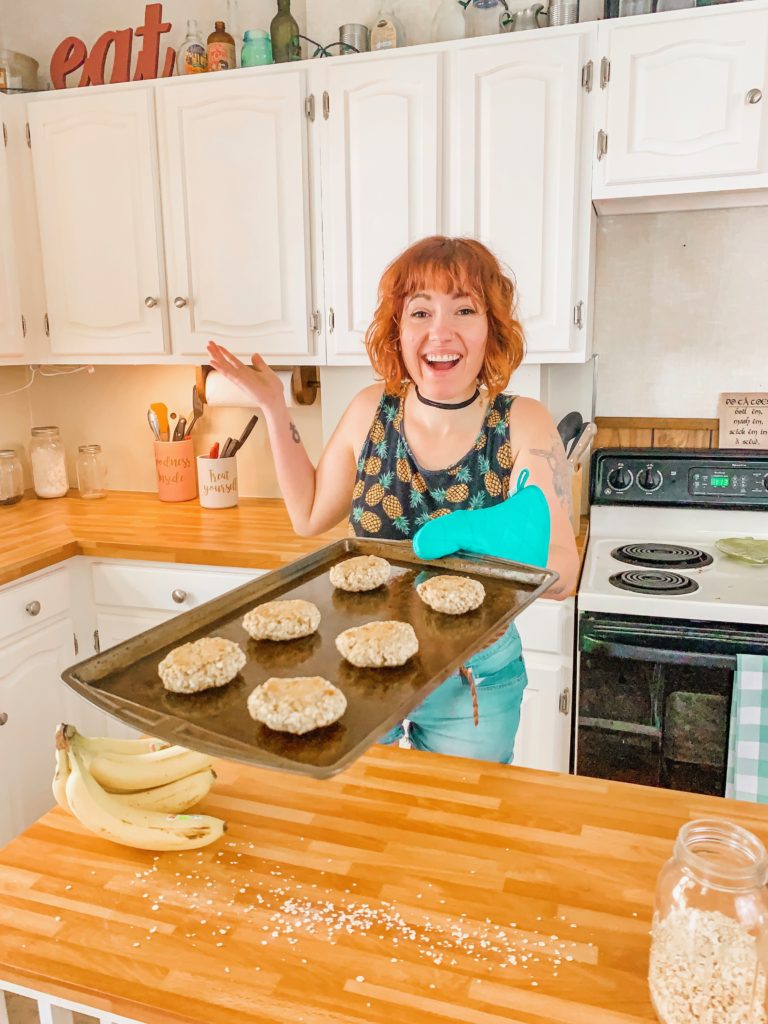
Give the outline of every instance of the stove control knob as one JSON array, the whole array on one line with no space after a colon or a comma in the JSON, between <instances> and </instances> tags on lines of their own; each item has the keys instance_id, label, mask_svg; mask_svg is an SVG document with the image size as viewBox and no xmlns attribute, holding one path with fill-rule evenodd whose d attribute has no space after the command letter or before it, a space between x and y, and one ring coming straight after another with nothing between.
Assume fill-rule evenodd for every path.
<instances>
[{"instance_id":1,"label":"stove control knob","mask_svg":"<svg viewBox=\"0 0 768 1024\"><path fill-rule=\"evenodd\" d=\"M651 467L649 467L638 474L638 484L644 491L649 492L655 491L661 486L663 478L661 472Z\"/></svg>"},{"instance_id":2,"label":"stove control knob","mask_svg":"<svg viewBox=\"0 0 768 1024\"><path fill-rule=\"evenodd\" d=\"M626 491L631 485L633 480L632 473L624 467L620 466L611 470L607 476L607 484L616 491Z\"/></svg>"}]
</instances>

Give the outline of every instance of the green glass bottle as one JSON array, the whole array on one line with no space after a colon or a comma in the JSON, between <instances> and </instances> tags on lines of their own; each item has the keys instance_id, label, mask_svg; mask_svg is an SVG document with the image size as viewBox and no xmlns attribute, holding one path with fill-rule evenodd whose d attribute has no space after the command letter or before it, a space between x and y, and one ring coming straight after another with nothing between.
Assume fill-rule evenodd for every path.
<instances>
[{"instance_id":1,"label":"green glass bottle","mask_svg":"<svg viewBox=\"0 0 768 1024\"><path fill-rule=\"evenodd\" d=\"M278 12L273 19L270 26L270 31L274 63L298 60L302 59L299 35L299 27L290 10L290 0L278 0Z\"/></svg>"}]
</instances>

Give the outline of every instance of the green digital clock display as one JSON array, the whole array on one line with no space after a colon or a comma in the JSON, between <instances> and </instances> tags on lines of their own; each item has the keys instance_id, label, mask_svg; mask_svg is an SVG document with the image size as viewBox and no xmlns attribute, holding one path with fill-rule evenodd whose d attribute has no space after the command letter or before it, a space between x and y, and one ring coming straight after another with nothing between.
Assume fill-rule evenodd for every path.
<instances>
[{"instance_id":1,"label":"green digital clock display","mask_svg":"<svg viewBox=\"0 0 768 1024\"><path fill-rule=\"evenodd\" d=\"M717 488L727 488L730 482L730 478L726 475L712 475L710 478L710 486Z\"/></svg>"}]
</instances>

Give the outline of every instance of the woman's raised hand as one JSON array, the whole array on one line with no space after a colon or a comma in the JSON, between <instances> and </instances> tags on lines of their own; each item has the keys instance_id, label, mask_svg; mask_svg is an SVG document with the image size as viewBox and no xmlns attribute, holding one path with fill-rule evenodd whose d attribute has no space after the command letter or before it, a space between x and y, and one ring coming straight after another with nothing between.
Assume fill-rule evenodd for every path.
<instances>
[{"instance_id":1,"label":"woman's raised hand","mask_svg":"<svg viewBox=\"0 0 768 1024\"><path fill-rule=\"evenodd\" d=\"M212 368L230 381L238 385L249 398L266 412L274 412L284 401L283 385L273 370L269 368L261 356L257 354L251 356L252 369L225 348L210 340L207 347Z\"/></svg>"}]
</instances>

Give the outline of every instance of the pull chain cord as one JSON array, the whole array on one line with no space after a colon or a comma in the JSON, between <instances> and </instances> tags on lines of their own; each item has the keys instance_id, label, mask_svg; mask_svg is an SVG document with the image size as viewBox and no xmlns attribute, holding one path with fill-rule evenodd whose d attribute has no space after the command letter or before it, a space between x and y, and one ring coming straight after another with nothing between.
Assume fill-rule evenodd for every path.
<instances>
[{"instance_id":1,"label":"pull chain cord","mask_svg":"<svg viewBox=\"0 0 768 1024\"><path fill-rule=\"evenodd\" d=\"M468 407L476 401L480 394L480 389L478 385L473 395L469 398L459 403L449 403L441 402L429 399L422 396L416 384L414 383L415 392L419 401L426 405L440 409L451 410L459 410Z\"/></svg>"}]
</instances>

